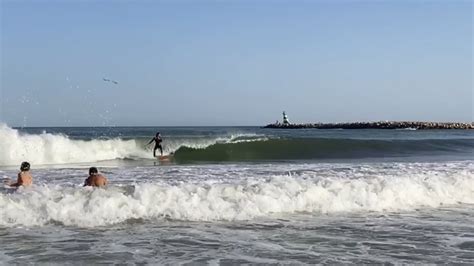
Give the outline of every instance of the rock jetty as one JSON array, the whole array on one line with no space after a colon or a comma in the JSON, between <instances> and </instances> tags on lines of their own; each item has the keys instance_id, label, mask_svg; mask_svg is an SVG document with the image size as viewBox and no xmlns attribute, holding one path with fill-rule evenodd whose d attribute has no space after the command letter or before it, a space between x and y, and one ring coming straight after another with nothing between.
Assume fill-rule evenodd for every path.
<instances>
[{"instance_id":1,"label":"rock jetty","mask_svg":"<svg viewBox=\"0 0 474 266\"><path fill-rule=\"evenodd\" d=\"M428 122L406 121L381 121L377 122L363 122L341 123L317 123L295 124L286 124L280 123L270 124L263 127L266 128L271 128L294 129L310 128L321 129L405 129L422 130L445 129L474 129L474 123L440 122Z\"/></svg>"}]
</instances>

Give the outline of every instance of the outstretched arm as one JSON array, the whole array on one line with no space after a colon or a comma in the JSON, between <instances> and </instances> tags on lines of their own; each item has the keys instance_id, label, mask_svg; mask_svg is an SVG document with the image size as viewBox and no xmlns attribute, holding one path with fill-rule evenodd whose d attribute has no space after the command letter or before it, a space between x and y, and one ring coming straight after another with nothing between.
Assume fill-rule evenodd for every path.
<instances>
[{"instance_id":1,"label":"outstretched arm","mask_svg":"<svg viewBox=\"0 0 474 266\"><path fill-rule=\"evenodd\" d=\"M11 186L12 182L13 181L9 178L5 178L3 181L4 184L10 186Z\"/></svg>"},{"instance_id":2,"label":"outstretched arm","mask_svg":"<svg viewBox=\"0 0 474 266\"><path fill-rule=\"evenodd\" d=\"M154 141L156 139L154 138L150 140L147 144L148 145Z\"/></svg>"},{"instance_id":3,"label":"outstretched arm","mask_svg":"<svg viewBox=\"0 0 474 266\"><path fill-rule=\"evenodd\" d=\"M17 182L8 184L12 187L18 187L22 185L23 183L22 177L19 173L18 176Z\"/></svg>"}]
</instances>

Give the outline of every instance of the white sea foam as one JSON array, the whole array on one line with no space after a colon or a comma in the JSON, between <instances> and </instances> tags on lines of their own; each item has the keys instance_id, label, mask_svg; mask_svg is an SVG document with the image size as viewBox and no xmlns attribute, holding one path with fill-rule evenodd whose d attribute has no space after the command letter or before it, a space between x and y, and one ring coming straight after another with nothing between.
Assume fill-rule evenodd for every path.
<instances>
[{"instance_id":1,"label":"white sea foam","mask_svg":"<svg viewBox=\"0 0 474 266\"><path fill-rule=\"evenodd\" d=\"M462 204L474 204L474 178L472 171L462 170L452 174L444 174L440 171L435 175L418 174L397 176L389 175L380 175L352 178L293 176L274 176L242 179L234 182L208 182L194 183L182 182L171 184L163 181L135 184L134 190L118 186L113 186L106 189L97 189L57 185L48 187L40 184L32 188L21 189L14 193L0 193L0 226L35 226L55 222L73 226L92 227L121 223L130 219L161 219L165 217L172 219L193 221L246 220L264 216L305 212L324 214L328 213L370 211L381 212L390 211L411 210L422 207L434 207Z\"/></svg>"},{"instance_id":2,"label":"white sea foam","mask_svg":"<svg viewBox=\"0 0 474 266\"><path fill-rule=\"evenodd\" d=\"M135 140L110 139L108 140L92 140L88 141L82 140L75 140L63 135L44 133L36 135L32 134L24 134L3 124L0 124L0 165L17 165L22 161L28 161L33 164L58 164L71 163L92 162L130 157L140 157L147 158L152 156L144 148L139 146Z\"/></svg>"}]
</instances>

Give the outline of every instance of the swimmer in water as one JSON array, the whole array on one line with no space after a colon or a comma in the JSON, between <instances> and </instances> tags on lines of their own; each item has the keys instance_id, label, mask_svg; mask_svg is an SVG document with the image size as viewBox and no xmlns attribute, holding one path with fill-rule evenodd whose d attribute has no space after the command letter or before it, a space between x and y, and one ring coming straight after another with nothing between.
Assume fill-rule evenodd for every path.
<instances>
[{"instance_id":1,"label":"swimmer in water","mask_svg":"<svg viewBox=\"0 0 474 266\"><path fill-rule=\"evenodd\" d=\"M107 185L108 182L106 177L101 174L99 174L97 168L95 167L91 167L89 170L89 176L85 181L84 186L102 187Z\"/></svg>"},{"instance_id":2,"label":"swimmer in water","mask_svg":"<svg viewBox=\"0 0 474 266\"><path fill-rule=\"evenodd\" d=\"M30 172L30 164L27 162L22 162L21 166L20 167L20 171L18 174L17 182L14 182L9 179L4 182L11 187L30 186L32 185L32 176Z\"/></svg>"}]
</instances>

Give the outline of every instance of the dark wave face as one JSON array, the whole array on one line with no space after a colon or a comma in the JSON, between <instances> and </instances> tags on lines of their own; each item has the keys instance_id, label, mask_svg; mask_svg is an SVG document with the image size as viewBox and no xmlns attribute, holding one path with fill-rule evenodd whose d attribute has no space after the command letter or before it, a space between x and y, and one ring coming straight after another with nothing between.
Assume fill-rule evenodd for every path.
<instances>
[{"instance_id":1,"label":"dark wave face","mask_svg":"<svg viewBox=\"0 0 474 266\"><path fill-rule=\"evenodd\" d=\"M199 148L181 147L175 153L174 157L177 162L184 162L213 161L217 162L228 161L250 161L273 160L297 160L320 159L354 159L363 158L386 157L425 156L437 155L460 154L465 156L474 155L474 139L435 139L413 140L378 140L348 139L303 138L301 139L274 139L262 141L231 143L220 143L209 146L205 148Z\"/></svg>"}]
</instances>

